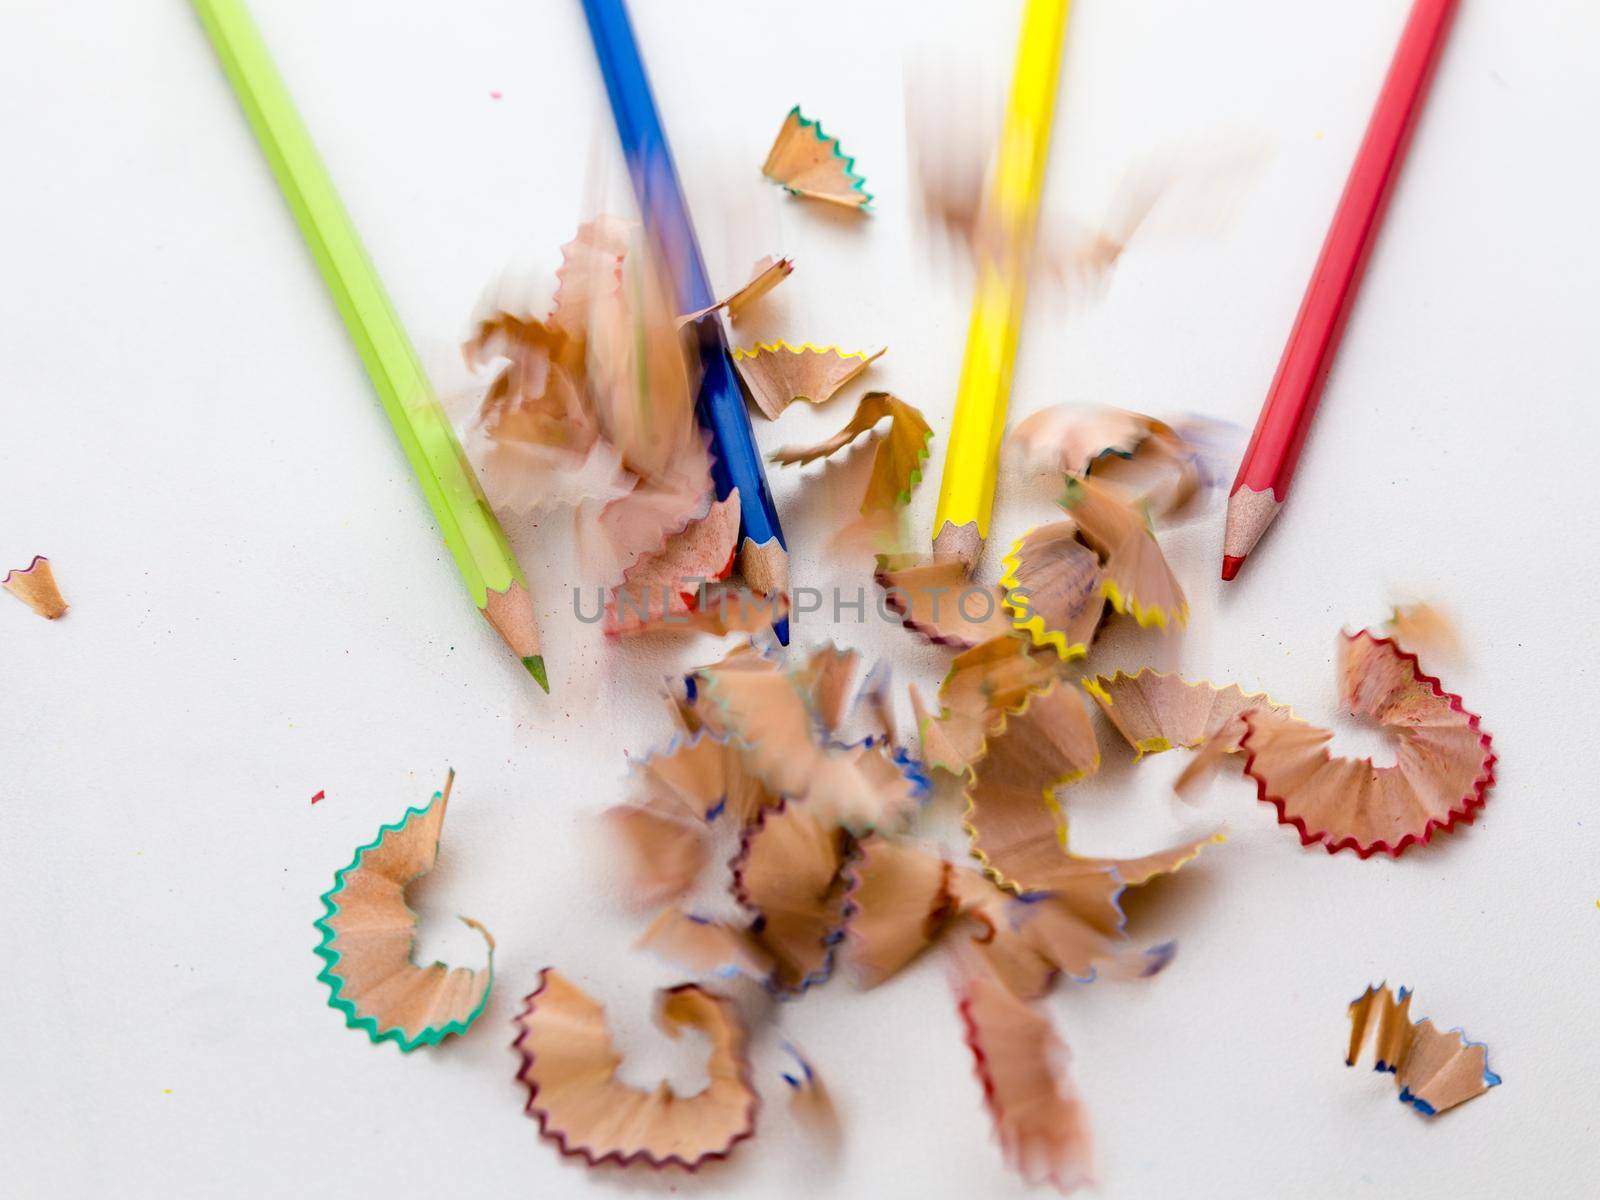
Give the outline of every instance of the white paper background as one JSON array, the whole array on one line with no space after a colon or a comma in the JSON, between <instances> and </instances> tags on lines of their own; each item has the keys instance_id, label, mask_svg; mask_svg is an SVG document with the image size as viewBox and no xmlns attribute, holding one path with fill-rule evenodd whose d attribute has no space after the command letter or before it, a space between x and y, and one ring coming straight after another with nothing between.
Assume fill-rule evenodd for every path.
<instances>
[{"instance_id":1,"label":"white paper background","mask_svg":"<svg viewBox=\"0 0 1600 1200\"><path fill-rule=\"evenodd\" d=\"M5 3L0 4L0 330L0 565L50 554L73 611L53 625L0 598L0 1190L18 1196L750 1194L1011 1195L937 960L867 994L839 981L774 1014L824 1072L850 1127L840 1161L819 1163L786 1116L772 1024L756 1037L756 1072L768 1102L757 1139L702 1177L585 1171L538 1138L514 1081L509 1021L542 965L554 964L609 1003L636 1082L695 1079L694 1047L664 1046L648 1027L649 991L674 975L627 949L641 922L614 903L590 816L624 795L626 762L667 738L654 682L710 648L611 647L572 620L562 519L516 535L540 589L555 696L541 697L472 611L349 344L197 26L183 3ZM1584 1196L1595 1172L1600 832L1592 807L1594 326L1600 303L1593 144L1600 9L1556 0L1468 0L1453 36L1285 516L1236 586L1216 582L1220 511L1165 539L1195 609L1182 645L1116 627L1092 660L1101 669L1151 660L1269 690L1314 719L1331 719L1333 632L1381 620L1395 594L1419 591L1455 605L1471 662L1442 672L1495 733L1501 781L1477 826L1393 863L1306 850L1231 776L1194 815L1167 798L1177 761L1132 765L1109 747L1104 776L1070 795L1077 844L1090 852L1143 852L1213 818L1230 823L1230 842L1137 905L1135 931L1182 948L1157 980L1066 988L1050 1000L1097 1131L1105 1196ZM1402 0L1079 0L1070 36L1048 202L1054 218L1095 215L1138 154L1215 133L1257 139L1270 155L1229 232L1131 250L1102 306L1070 315L1042 299L1030 309L1012 411L1073 399L1252 422L1404 16ZM791 253L799 265L754 333L891 347L870 378L925 408L939 436L913 519L928 527L959 360L967 296L923 261L909 222L901 73L910 47L997 83L1006 76L1017 5L638 1L636 19L715 277L736 283L760 253ZM509 261L549 263L584 211L595 147L618 203L625 193L577 0L280 0L256 5L262 27L404 317L432 361L445 363L482 287ZM407 1057L345 1029L314 976L316 899L357 845L437 786L448 763L460 772L439 870L415 891L424 955L478 961L457 912L484 920L499 940L496 992L470 1036ZM1345 1001L1381 978L1416 986L1419 1010L1487 1041L1504 1087L1431 1125L1396 1103L1390 1080L1341 1066ZM762 184L755 168L794 101L843 137L880 201L870 221L835 220ZM856 587L866 572L828 555L829 511L861 487L860 457L774 476L801 583ZM935 680L945 656L890 628L813 621L799 633L895 654L902 679ZM996 544L1049 517L1048 492L1010 482L997 515ZM842 425L849 400L757 429L768 448ZM1341 725L1358 752L1381 740ZM929 823L950 828L947 793Z\"/></svg>"}]
</instances>

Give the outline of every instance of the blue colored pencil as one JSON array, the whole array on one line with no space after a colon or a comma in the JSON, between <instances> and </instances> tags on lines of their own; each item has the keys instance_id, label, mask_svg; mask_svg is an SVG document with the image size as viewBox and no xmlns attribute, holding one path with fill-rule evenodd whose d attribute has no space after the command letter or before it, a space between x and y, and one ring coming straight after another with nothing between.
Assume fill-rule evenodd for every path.
<instances>
[{"instance_id":1,"label":"blue colored pencil","mask_svg":"<svg viewBox=\"0 0 1600 1200\"><path fill-rule=\"evenodd\" d=\"M677 309L685 314L705 309L716 303L624 0L582 0L641 214L676 291ZM720 318L712 312L697 322L703 377L696 405L700 421L713 437L713 480L719 500L737 489L740 496L741 522L740 561L747 584L766 595L788 595L787 549ZM773 624L780 642L788 643L787 617Z\"/></svg>"}]
</instances>

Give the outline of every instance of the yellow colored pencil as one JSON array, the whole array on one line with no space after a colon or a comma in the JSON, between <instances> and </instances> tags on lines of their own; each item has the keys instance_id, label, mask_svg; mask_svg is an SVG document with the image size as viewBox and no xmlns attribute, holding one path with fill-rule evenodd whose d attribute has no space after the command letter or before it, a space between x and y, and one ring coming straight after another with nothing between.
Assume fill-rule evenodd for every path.
<instances>
[{"instance_id":1,"label":"yellow colored pencil","mask_svg":"<svg viewBox=\"0 0 1600 1200\"><path fill-rule=\"evenodd\" d=\"M1001 441L1025 295L1028 262L1042 194L1070 0L1025 0L1025 9L1000 148L988 198L989 235L978 238L978 274L954 416L934 522L934 552L957 554L971 567L981 553L991 517Z\"/></svg>"}]
</instances>

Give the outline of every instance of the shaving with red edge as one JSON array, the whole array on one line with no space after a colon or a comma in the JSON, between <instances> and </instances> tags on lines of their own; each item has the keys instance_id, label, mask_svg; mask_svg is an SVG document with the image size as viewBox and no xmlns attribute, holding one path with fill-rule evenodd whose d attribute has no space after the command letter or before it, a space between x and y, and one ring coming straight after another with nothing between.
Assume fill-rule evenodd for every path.
<instances>
[{"instance_id":1,"label":"shaving with red edge","mask_svg":"<svg viewBox=\"0 0 1600 1200\"><path fill-rule=\"evenodd\" d=\"M518 1033L512 1047L522 1061L516 1077L529 1091L525 1112L538 1122L541 1134L557 1144L562 1153L583 1158L591 1167L606 1162L695 1170L708 1161L725 1158L739 1142L753 1135L760 1100L751 1085L744 1027L729 999L691 984L660 992L656 1021L664 1033L676 1039L684 1029L696 1029L710 1040L706 1088L693 1096L680 1097L665 1083L650 1091L630 1087L615 1077L622 1060L612 1042L602 1007L555 970L547 968L514 1023Z\"/></svg>"},{"instance_id":2,"label":"shaving with red edge","mask_svg":"<svg viewBox=\"0 0 1600 1200\"><path fill-rule=\"evenodd\" d=\"M1330 854L1350 848L1362 859L1379 852L1397 857L1409 847L1473 821L1494 782L1497 757L1477 714L1465 709L1462 699L1422 670L1417 659L1392 640L1364 631L1339 636L1337 669L1341 701L1351 714L1369 719L1396 736L1396 763L1378 768L1371 759L1336 757L1328 749L1333 733L1280 713L1258 708L1243 714L1246 731L1239 745L1246 758L1244 772L1256 783L1259 799L1276 807L1280 822L1297 828L1303 845L1322 844Z\"/></svg>"}]
</instances>

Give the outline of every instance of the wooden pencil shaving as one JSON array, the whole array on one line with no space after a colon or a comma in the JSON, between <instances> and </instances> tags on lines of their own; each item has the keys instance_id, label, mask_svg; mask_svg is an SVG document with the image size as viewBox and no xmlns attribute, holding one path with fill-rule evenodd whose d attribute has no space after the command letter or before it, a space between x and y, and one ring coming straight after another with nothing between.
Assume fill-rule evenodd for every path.
<instances>
[{"instance_id":1,"label":"wooden pencil shaving","mask_svg":"<svg viewBox=\"0 0 1600 1200\"><path fill-rule=\"evenodd\" d=\"M980 1084L1007 1164L1030 1183L1047 1182L1064 1194L1094 1182L1093 1149L1085 1109L1065 1072L1066 1050L1047 1017L981 968L967 968L955 981L957 1004Z\"/></svg>"},{"instance_id":2,"label":"wooden pencil shaving","mask_svg":"<svg viewBox=\"0 0 1600 1200\"><path fill-rule=\"evenodd\" d=\"M1036 653L1019 638L1001 635L957 655L938 691L942 709L936 717L919 718L924 761L931 767L963 775L983 750L986 738L1000 729L1004 713L1022 703L1033 692L1043 690L1057 675L1055 656Z\"/></svg>"},{"instance_id":3,"label":"wooden pencil shaving","mask_svg":"<svg viewBox=\"0 0 1600 1200\"><path fill-rule=\"evenodd\" d=\"M761 343L749 349L735 349L733 356L736 367L758 408L768 419L776 420L792 402L801 401L819 405L831 399L839 390L862 374L870 364L885 353L885 348L868 351L844 351L836 347L817 347L807 343L797 347L781 340L774 343Z\"/></svg>"},{"instance_id":4,"label":"wooden pencil shaving","mask_svg":"<svg viewBox=\"0 0 1600 1200\"><path fill-rule=\"evenodd\" d=\"M709 733L674 745L665 752L646 757L637 766L637 785L649 796L674 799L707 824L725 817L740 829L755 821L763 809L774 806L778 799L763 786L759 778L746 767L744 750L728 737Z\"/></svg>"},{"instance_id":5,"label":"wooden pencil shaving","mask_svg":"<svg viewBox=\"0 0 1600 1200\"><path fill-rule=\"evenodd\" d=\"M949 865L937 855L876 835L863 839L854 860L845 867L847 912L844 927L845 959L859 987L872 988L896 974L936 939L949 907L948 881Z\"/></svg>"},{"instance_id":6,"label":"wooden pencil shaving","mask_svg":"<svg viewBox=\"0 0 1600 1200\"><path fill-rule=\"evenodd\" d=\"M1178 675L1144 668L1132 676L1123 672L1083 680L1084 688L1121 735L1140 756L1178 748L1194 749L1220 734L1225 752L1234 753L1245 731L1242 713L1260 708L1288 715L1289 710L1261 693L1245 693L1236 683L1220 687L1203 681L1191 682Z\"/></svg>"},{"instance_id":7,"label":"wooden pencil shaving","mask_svg":"<svg viewBox=\"0 0 1600 1200\"><path fill-rule=\"evenodd\" d=\"M1376 1071L1393 1073L1400 1100L1428 1117L1434 1116L1478 1096L1502 1081L1488 1067L1486 1046L1467 1040L1462 1030L1441 1031L1428 1018L1412 1022L1409 1012L1412 993L1402 986L1397 997L1387 985L1370 986L1349 1005L1351 1027L1346 1066L1355 1066L1371 1031L1375 1045Z\"/></svg>"},{"instance_id":8,"label":"wooden pencil shaving","mask_svg":"<svg viewBox=\"0 0 1600 1200\"><path fill-rule=\"evenodd\" d=\"M740 499L736 490L725 500L713 503L706 514L672 536L660 553L637 560L612 592L607 605L604 628L609 635L625 634L656 626L670 630L669 617L684 617L696 608L705 582L723 580L732 570L740 524Z\"/></svg>"},{"instance_id":9,"label":"wooden pencil shaving","mask_svg":"<svg viewBox=\"0 0 1600 1200\"><path fill-rule=\"evenodd\" d=\"M1110 406L1059 404L1042 409L1017 422L1007 437L1008 447L1027 470L1083 475L1107 456L1130 456L1161 424L1150 418Z\"/></svg>"},{"instance_id":10,"label":"wooden pencil shaving","mask_svg":"<svg viewBox=\"0 0 1600 1200\"><path fill-rule=\"evenodd\" d=\"M1100 761L1098 745L1083 702L1075 689L1054 679L1042 689L1028 694L1017 708L1007 710L974 763L966 791L966 825L973 853L999 885L1018 892L1046 888L1064 850L1065 836L1054 789L1096 772Z\"/></svg>"},{"instance_id":11,"label":"wooden pencil shaving","mask_svg":"<svg viewBox=\"0 0 1600 1200\"><path fill-rule=\"evenodd\" d=\"M632 802L608 809L604 815L627 897L639 907L654 907L683 896L696 884L710 857L708 828L720 822L741 830L756 820L761 812L778 801L746 767L744 751L724 735L702 729L635 763L634 786L638 794Z\"/></svg>"},{"instance_id":12,"label":"wooden pencil shaving","mask_svg":"<svg viewBox=\"0 0 1600 1200\"><path fill-rule=\"evenodd\" d=\"M666 1035L676 1039L685 1028L699 1031L710 1041L706 1088L694 1095L680 1098L665 1081L650 1091L632 1087L616 1078L622 1059L611 1040L602 1006L549 967L514 1023L518 1033L513 1048L522 1059L517 1078L529 1091L526 1113L538 1121L542 1135L555 1142L564 1154L581 1157L591 1166L607 1163L676 1167L692 1171L708 1161L725 1157L754 1131L759 1099L750 1082L745 1031L730 1000L694 985L683 985L660 993L656 1022Z\"/></svg>"},{"instance_id":13,"label":"wooden pencil shaving","mask_svg":"<svg viewBox=\"0 0 1600 1200\"><path fill-rule=\"evenodd\" d=\"M864 190L865 179L854 172L854 160L841 151L838 139L826 136L819 122L802 117L799 107L795 106L787 115L762 168L762 174L792 194L857 209L866 207L873 197Z\"/></svg>"},{"instance_id":14,"label":"wooden pencil shaving","mask_svg":"<svg viewBox=\"0 0 1600 1200\"><path fill-rule=\"evenodd\" d=\"M952 868L949 884L957 927L975 930L966 950L982 960L989 971L1020 999L1036 999L1047 995L1061 974L1083 983L1095 979L1100 970L1124 957L1141 958L1123 932L1123 917L1115 895L1122 889L1111 867L1091 866L1082 869L1073 886L1058 892L1036 892L1020 898L969 867ZM1117 972L1123 974L1153 974L1157 968Z\"/></svg>"},{"instance_id":15,"label":"wooden pencil shaving","mask_svg":"<svg viewBox=\"0 0 1600 1200\"><path fill-rule=\"evenodd\" d=\"M1086 656L1104 613L1105 595L1099 557L1078 540L1076 522L1067 520L1035 528L1018 540L1003 561L1004 573L1001 580L1005 608L1011 615L1014 628L1027 634L1033 645L1052 648L1063 662Z\"/></svg>"},{"instance_id":16,"label":"wooden pencil shaving","mask_svg":"<svg viewBox=\"0 0 1600 1200\"><path fill-rule=\"evenodd\" d=\"M730 321L737 322L744 310L765 296L792 273L794 266L792 258L767 256L756 263L750 280L736 291L705 308L678 318L679 326L695 322L713 312L721 310L726 312Z\"/></svg>"},{"instance_id":17,"label":"wooden pencil shaving","mask_svg":"<svg viewBox=\"0 0 1600 1200\"><path fill-rule=\"evenodd\" d=\"M1327 748L1334 734L1284 714L1260 709L1243 713L1245 772L1257 785L1259 799L1275 805L1281 823L1295 826L1304 844L1322 843L1329 853L1351 848L1363 859L1379 851L1396 857L1412 846L1474 819L1494 782L1496 757L1490 735L1480 728L1479 717L1419 667L1418 660L1391 640L1363 632L1339 636L1337 671L1342 702L1351 714L1369 719L1395 736L1395 764L1377 768L1371 758L1334 757Z\"/></svg>"},{"instance_id":18,"label":"wooden pencil shaving","mask_svg":"<svg viewBox=\"0 0 1600 1200\"><path fill-rule=\"evenodd\" d=\"M739 975L763 982L772 976L775 966L773 958L747 930L722 921L697 916L675 908L662 909L634 946L695 974L711 974L725 977Z\"/></svg>"},{"instance_id":19,"label":"wooden pencil shaving","mask_svg":"<svg viewBox=\"0 0 1600 1200\"><path fill-rule=\"evenodd\" d=\"M853 650L840 650L830 643L815 650L794 674L815 718L829 734L836 732L841 725L853 693L854 678L860 663L860 654Z\"/></svg>"},{"instance_id":20,"label":"wooden pencil shaving","mask_svg":"<svg viewBox=\"0 0 1600 1200\"><path fill-rule=\"evenodd\" d=\"M1463 646L1459 631L1452 616L1440 606L1424 602L1395 605L1387 624L1397 641L1414 653L1427 656L1432 661L1442 659L1458 661L1462 657Z\"/></svg>"},{"instance_id":21,"label":"wooden pencil shaving","mask_svg":"<svg viewBox=\"0 0 1600 1200\"><path fill-rule=\"evenodd\" d=\"M1130 676L1123 672L1082 680L1083 687L1139 756L1179 748L1194 750L1192 758L1173 783L1173 791L1186 801L1207 784L1230 756L1236 755L1245 730L1244 713L1258 708L1292 717L1291 711L1263 694L1248 694L1233 683L1221 688L1206 682L1189 682L1178 675L1145 668Z\"/></svg>"},{"instance_id":22,"label":"wooden pencil shaving","mask_svg":"<svg viewBox=\"0 0 1600 1200\"><path fill-rule=\"evenodd\" d=\"M28 567L10 570L0 584L40 616L50 620L59 619L69 608L56 583L50 561L42 556L35 556Z\"/></svg>"},{"instance_id":23,"label":"wooden pencil shaving","mask_svg":"<svg viewBox=\"0 0 1600 1200\"><path fill-rule=\"evenodd\" d=\"M907 554L881 554L876 557L875 583L884 591L884 604L901 615L903 626L928 641L964 650L1012 634L1012 617L1007 613L1005 589L971 582L966 562L953 555L927 557Z\"/></svg>"},{"instance_id":24,"label":"wooden pencil shaving","mask_svg":"<svg viewBox=\"0 0 1600 1200\"><path fill-rule=\"evenodd\" d=\"M1112 486L1090 475L1070 479L1066 493L1061 502L1074 519L1084 539L1101 556L1102 590L1117 612L1132 615L1140 625L1165 629L1188 622L1188 604L1183 590L1166 561L1143 512Z\"/></svg>"},{"instance_id":25,"label":"wooden pencil shaving","mask_svg":"<svg viewBox=\"0 0 1600 1200\"><path fill-rule=\"evenodd\" d=\"M668 539L705 514L711 502L710 454L693 414L700 364L672 312L667 285L641 227L604 216L585 223L564 249L550 312L524 312L502 298L492 299L462 350L469 366L488 374L484 397L462 424L461 437L494 506L524 514L555 506L573 507L580 516L580 548L595 574L610 585L643 557L664 553Z\"/></svg>"},{"instance_id":26,"label":"wooden pencil shaving","mask_svg":"<svg viewBox=\"0 0 1600 1200\"><path fill-rule=\"evenodd\" d=\"M746 763L774 794L808 799L819 819L834 821L854 831L902 827L919 803L927 783L897 760L891 748L873 741L847 747L829 743L820 736L797 680L785 673L714 668L701 672L708 698L714 705L718 720L747 748Z\"/></svg>"},{"instance_id":27,"label":"wooden pencil shaving","mask_svg":"<svg viewBox=\"0 0 1600 1200\"><path fill-rule=\"evenodd\" d=\"M860 513L867 518L909 504L911 492L921 480L921 467L929 452L928 445L933 432L918 410L886 392L870 392L863 396L851 421L833 437L812 447L782 447L769 458L780 465L807 464L819 458L829 457L875 427L885 416L891 420L887 435L879 440Z\"/></svg>"},{"instance_id":28,"label":"wooden pencil shaving","mask_svg":"<svg viewBox=\"0 0 1600 1200\"><path fill-rule=\"evenodd\" d=\"M418 918L406 904L405 887L434 866L454 772L426 807L410 809L399 822L382 827L374 840L358 849L352 862L335 876L334 884L322 898L325 911L315 924L322 936L316 951L326 964L318 979L330 988L329 1005L343 1012L348 1026L364 1030L375 1044L390 1040L407 1052L465 1031L483 1012L493 980L493 939L479 923L461 918L485 938L489 962L483 969L450 968L439 962L423 968L412 960Z\"/></svg>"},{"instance_id":29,"label":"wooden pencil shaving","mask_svg":"<svg viewBox=\"0 0 1600 1200\"><path fill-rule=\"evenodd\" d=\"M704 832L693 814L667 801L654 800L643 803L617 806L605 812L605 823L620 861L619 866L630 901L639 907L652 907L688 893L709 860L710 848Z\"/></svg>"},{"instance_id":30,"label":"wooden pencil shaving","mask_svg":"<svg viewBox=\"0 0 1600 1200\"><path fill-rule=\"evenodd\" d=\"M790 1090L790 1113L799 1125L826 1151L836 1151L843 1137L841 1121L830 1092L808 1057L790 1042L784 1041L783 1049L793 1061L794 1069L783 1073L782 1077Z\"/></svg>"},{"instance_id":31,"label":"wooden pencil shaving","mask_svg":"<svg viewBox=\"0 0 1600 1200\"><path fill-rule=\"evenodd\" d=\"M744 837L739 854L730 865L734 898L757 917L750 930L754 943L775 962L767 984L777 995L796 995L829 978L835 962L835 948L842 937L846 911L846 882L839 873L846 856L846 837L834 822L818 818L804 802L786 803L762 813Z\"/></svg>"}]
</instances>

